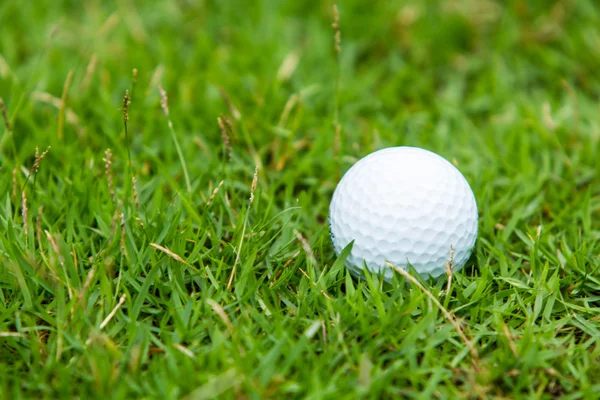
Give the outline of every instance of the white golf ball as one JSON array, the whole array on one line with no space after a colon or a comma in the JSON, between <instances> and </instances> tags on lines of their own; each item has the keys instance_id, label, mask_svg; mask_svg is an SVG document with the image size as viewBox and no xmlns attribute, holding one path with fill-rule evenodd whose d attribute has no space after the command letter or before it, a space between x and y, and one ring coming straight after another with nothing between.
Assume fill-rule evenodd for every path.
<instances>
[{"instance_id":1,"label":"white golf ball","mask_svg":"<svg viewBox=\"0 0 600 400\"><path fill-rule=\"evenodd\" d=\"M364 265L373 272L383 273L385 279L390 280L394 273L385 261L405 269L411 264L422 276L438 276L445 273L445 264L450 261L451 247L454 251L453 270L460 270L467 261L476 242L478 215L475 197L466 179L452 164L437 154L423 149L411 147L391 147L374 152L361 159L347 171L334 192L330 207L330 232L335 252L339 254L350 242L354 241L351 252L346 260L346 266L355 275L360 275Z\"/></svg>"}]
</instances>

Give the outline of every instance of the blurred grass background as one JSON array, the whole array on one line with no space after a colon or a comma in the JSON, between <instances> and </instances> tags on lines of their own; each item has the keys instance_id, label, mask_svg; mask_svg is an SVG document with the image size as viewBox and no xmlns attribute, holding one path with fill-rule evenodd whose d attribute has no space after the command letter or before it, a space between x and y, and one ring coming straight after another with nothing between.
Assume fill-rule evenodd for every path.
<instances>
[{"instance_id":1,"label":"blurred grass background","mask_svg":"<svg viewBox=\"0 0 600 400\"><path fill-rule=\"evenodd\" d=\"M600 389L598 359L600 184L598 103L600 43L600 8L592 1L339 1L341 53L335 53L333 2L102 1L4 1L0 5L0 93L9 119L0 137L1 242L0 247L0 354L0 389L8 398L31 397L243 397L473 397L592 398ZM335 259L327 233L327 207L337 181L353 162L377 148L409 144L434 150L455 163L473 186L480 210L480 233L475 255L465 270L455 276L452 294L444 297L445 277L426 285L465 327L480 356L475 362L450 324L422 292L399 279L391 287L381 286L376 277L354 282ZM192 183L190 192L161 104L160 86L166 91L171 121ZM230 123L231 158L216 120ZM130 92L128 136L123 129L123 97ZM106 169L106 149L113 151L110 173L116 193L112 199ZM36 146L49 152L32 174ZM254 202L249 203L255 166L259 168ZM129 173L136 176L135 191Z\"/></svg>"}]
</instances>

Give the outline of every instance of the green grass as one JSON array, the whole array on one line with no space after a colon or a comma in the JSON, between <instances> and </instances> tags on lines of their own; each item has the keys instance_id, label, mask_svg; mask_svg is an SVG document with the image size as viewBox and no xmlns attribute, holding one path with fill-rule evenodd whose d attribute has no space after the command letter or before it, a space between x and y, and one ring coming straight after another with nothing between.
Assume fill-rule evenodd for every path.
<instances>
[{"instance_id":1,"label":"green grass","mask_svg":"<svg viewBox=\"0 0 600 400\"><path fill-rule=\"evenodd\" d=\"M332 3L255 1L252 7L222 1L98 2L36 1L34 6L8 0L0 1L0 96L6 105L10 129L0 128L0 398L192 398L380 398L595 398L600 391L600 74L600 10L593 1L425 1L389 2L339 1L342 53L335 53ZM420 282L457 320L477 354L473 355L448 318L422 289L400 276L389 286L374 276L354 281L335 256L328 238L327 209L336 183L355 160L376 149L397 144L428 148L455 162L471 184L481 213L476 251L464 270L454 275L450 295L445 295L446 277ZM104 159L110 147L115 198L111 198ZM167 92L172 130L160 106L159 84ZM231 158L216 118L230 122ZM125 136L122 107L126 89L130 94L128 132ZM50 149L34 174L35 149ZM257 186L250 203L253 174L258 164ZM63 90L70 71L74 71L68 91Z\"/></svg>"}]
</instances>

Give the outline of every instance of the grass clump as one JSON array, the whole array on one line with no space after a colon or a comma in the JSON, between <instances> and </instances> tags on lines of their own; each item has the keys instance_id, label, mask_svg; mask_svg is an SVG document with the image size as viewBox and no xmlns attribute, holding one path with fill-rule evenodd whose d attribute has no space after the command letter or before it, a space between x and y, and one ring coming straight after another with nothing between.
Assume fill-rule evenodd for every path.
<instances>
[{"instance_id":1,"label":"grass clump","mask_svg":"<svg viewBox=\"0 0 600 400\"><path fill-rule=\"evenodd\" d=\"M595 36L600 10L592 1L542 3L474 1L391 4L350 0L335 7L298 2L264 1L249 9L230 2L92 3L78 10L66 2L40 1L36 7L24 7L16 0L4 0L0 6L0 99L0 232L0 392L11 398L130 398L134 397L193 398L363 397L486 398L594 398L600 390L600 252L600 138L597 115L600 84ZM377 148L407 144L433 150L455 163L471 183L480 209L479 236L474 254L465 269L435 281L398 276L390 286L371 276L356 282L344 268L344 254L336 259L330 244L326 220L330 197L342 173L356 160Z\"/></svg>"}]
</instances>

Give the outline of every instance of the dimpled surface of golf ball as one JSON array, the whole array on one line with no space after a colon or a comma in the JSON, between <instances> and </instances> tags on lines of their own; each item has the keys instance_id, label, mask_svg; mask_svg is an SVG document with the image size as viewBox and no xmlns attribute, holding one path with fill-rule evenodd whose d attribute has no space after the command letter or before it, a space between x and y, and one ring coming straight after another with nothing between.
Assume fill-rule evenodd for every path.
<instances>
[{"instance_id":1,"label":"dimpled surface of golf ball","mask_svg":"<svg viewBox=\"0 0 600 400\"><path fill-rule=\"evenodd\" d=\"M355 275L360 276L364 265L373 272L382 273L388 282L394 273L385 261L407 270L409 262L422 276L439 276L445 273L445 265L450 259L450 248L454 248L453 269L458 270L465 266L476 240L478 215L475 197L466 179L452 164L437 154L423 149L411 147L391 147L374 152L361 159L348 170L338 185L331 200L329 221L331 238L337 255L352 241L354 242L351 252L346 260L346 266Z\"/></svg>"}]
</instances>

